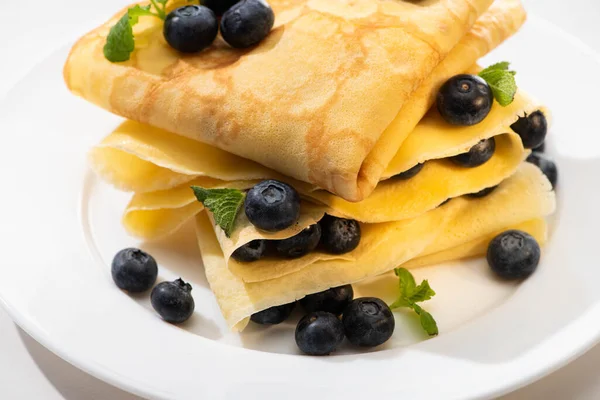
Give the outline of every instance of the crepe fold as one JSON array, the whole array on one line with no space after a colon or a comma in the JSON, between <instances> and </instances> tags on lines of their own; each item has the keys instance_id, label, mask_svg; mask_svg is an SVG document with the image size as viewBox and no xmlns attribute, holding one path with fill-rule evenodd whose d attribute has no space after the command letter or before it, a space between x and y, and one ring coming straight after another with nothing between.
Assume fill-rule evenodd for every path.
<instances>
[{"instance_id":1,"label":"crepe fold","mask_svg":"<svg viewBox=\"0 0 600 400\"><path fill-rule=\"evenodd\" d=\"M229 326L235 329L243 329L248 317L254 313L273 306L292 302L309 294L319 292L329 288L352 283L387 272L398 266L416 267L451 260L480 255L484 252L489 241L498 233L507 229L516 228L529 232L542 244L546 239L546 229L543 217L553 212L555 207L555 197L550 184L541 171L531 164L524 163L515 174L500 185L496 190L486 197L477 199L457 198L445 205L413 219L396 222L363 225L361 243L351 254L354 260L321 260L270 280L247 282L235 275L227 265L222 249L207 213L198 214L196 222L198 239L207 278Z\"/></svg>"},{"instance_id":2,"label":"crepe fold","mask_svg":"<svg viewBox=\"0 0 600 400\"><path fill-rule=\"evenodd\" d=\"M256 47L244 52L230 48L219 39L207 50L195 55L183 56L170 49L162 37L159 20L145 17L135 28L136 48L129 62L115 64L107 61L101 52L109 30L122 14L86 35L74 46L64 69L65 80L73 92L106 109L130 119L170 131L257 162L278 172L325 189L349 201L361 201L372 192L402 143L431 105L435 91L444 80L472 65L477 59L517 30L524 20L525 14L518 0L498 0L490 7L492 0L429 0L420 2L372 0L271 0L277 22L271 34ZM173 185L180 183L168 176L159 176L163 182Z\"/></svg>"}]
</instances>

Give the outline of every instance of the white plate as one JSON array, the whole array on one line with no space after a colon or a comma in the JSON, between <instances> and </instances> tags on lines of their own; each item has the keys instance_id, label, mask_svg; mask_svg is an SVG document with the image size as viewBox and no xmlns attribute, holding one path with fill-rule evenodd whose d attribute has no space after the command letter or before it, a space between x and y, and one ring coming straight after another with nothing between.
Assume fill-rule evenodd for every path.
<instances>
[{"instance_id":1,"label":"white plate","mask_svg":"<svg viewBox=\"0 0 600 400\"><path fill-rule=\"evenodd\" d=\"M3 243L0 267L0 298L15 321L42 344L87 372L124 389L147 397L188 399L256 397L298 399L312 396L337 398L392 394L413 398L480 398L502 394L551 372L592 346L600 337L600 270L597 266L594 227L600 226L600 219L594 208L600 201L600 192L593 183L600 170L600 140L596 134L599 57L578 41L543 20L531 18L524 30L485 61L512 60L522 87L544 100L554 113L550 151L557 159L560 171L559 208L553 224L554 231L538 272L519 287L492 280L482 260L458 263L417 270L417 278L427 277L439 295L426 306L439 321L442 335L423 342L409 315L397 315L398 328L392 341L376 351L364 353L345 348L335 356L320 358L299 356L293 341L293 322L270 329L251 328L241 336L228 332L206 283L192 229L187 228L168 241L141 245L155 255L160 264L160 280L181 276L193 284L197 309L191 320L179 328L162 322L149 307L147 296L131 298L115 288L110 277L109 264L116 250L138 244L126 235L118 220L128 197L95 179L86 167L85 156L88 149L116 126L120 119L70 95L62 83L61 70L68 48L59 51L36 67L8 96L0 109L2 206L0 210L0 239ZM384 290L374 283L370 290Z\"/></svg>"}]
</instances>

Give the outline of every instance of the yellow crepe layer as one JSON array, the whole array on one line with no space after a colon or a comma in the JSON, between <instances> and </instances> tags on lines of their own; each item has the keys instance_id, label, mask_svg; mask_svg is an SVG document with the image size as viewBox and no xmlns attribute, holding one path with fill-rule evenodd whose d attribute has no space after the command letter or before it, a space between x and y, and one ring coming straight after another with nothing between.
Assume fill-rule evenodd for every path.
<instances>
[{"instance_id":1,"label":"yellow crepe layer","mask_svg":"<svg viewBox=\"0 0 600 400\"><path fill-rule=\"evenodd\" d=\"M219 242L214 234L211 222L206 213L197 215L197 230L206 276L229 326L234 329L243 329L248 317L254 313L273 306L292 302L309 294L319 292L328 288L356 282L378 275L417 259L423 255L433 262L476 256L485 248L481 243L487 243L497 233L508 228L534 226L529 232L543 243L546 235L545 229L539 229L539 222L531 222L552 213L555 207L555 196L548 181L538 168L530 164L523 164L517 173L487 197L479 199L456 198L444 206L411 220L389 223L363 225L363 233L360 245L353 253L355 260L332 260L316 262L296 272L266 281L247 283L233 274L227 266ZM416 266L425 265L423 261L414 261Z\"/></svg>"},{"instance_id":2,"label":"yellow crepe layer","mask_svg":"<svg viewBox=\"0 0 600 400\"><path fill-rule=\"evenodd\" d=\"M190 186L195 185L207 188L228 188L244 190L253 186L260 181L236 181L228 182L206 177L200 177L189 183L173 189L146 193L133 196L121 221L130 235L150 240L157 239L169 235L195 215L204 209L203 205L195 199Z\"/></svg>"},{"instance_id":3,"label":"yellow crepe layer","mask_svg":"<svg viewBox=\"0 0 600 400\"><path fill-rule=\"evenodd\" d=\"M413 218L401 221L376 224L361 224L362 236L360 245L353 252L346 254L353 260L357 261L366 249L376 247L383 241L387 240L387 234L382 233L387 229L409 226L418 227L416 231L410 233L420 240L431 240L433 235L443 233L442 229L453 232L453 235L446 234L445 246L450 248L465 241L462 235L472 235L477 233L477 219L473 220L471 226L463 224L473 216L461 214L471 212L472 206L479 207L483 200L478 199L466 199L456 198L447 204ZM236 231L243 231L243 235L232 234L232 238L227 238L219 227L213 225L222 250L225 255L225 261L232 274L246 282L258 282L281 277L298 271L317 261L337 259L341 257L334 257L317 252L313 253L305 260L301 258L292 260L282 259L275 260L267 259L252 263L239 263L227 257L235 250L244 244L256 239L270 239L271 235L258 230L246 219L242 217L236 223ZM502 193L513 193L517 185L539 175L539 171L530 165L522 165L520 171L532 171L529 176L519 173L517 179L509 179L504 182L489 196L497 199L502 198ZM519 215L519 211L526 213L543 206L544 196L534 196L530 201L542 201L539 205L531 203L529 209L505 210L506 214L515 211L511 218L518 216L518 220L511 223L518 223L524 220L546 215L548 213ZM280 239L293 236L300 230L318 221L318 218L305 218L293 228L284 230L278 233ZM500 220L495 229L500 229L507 225L505 220ZM491 229L488 224L478 228ZM510 208L512 203L500 206ZM434 249L427 252L439 251L439 249ZM468 233L460 231L467 228Z\"/></svg>"},{"instance_id":4,"label":"yellow crepe layer","mask_svg":"<svg viewBox=\"0 0 600 400\"><path fill-rule=\"evenodd\" d=\"M206 144L173 134L151 126L128 120L123 123L101 142L91 150L88 157L90 164L98 175L121 190L142 193L169 189L198 177L209 177L226 181L279 178L279 174L261 165Z\"/></svg>"},{"instance_id":5,"label":"yellow crepe layer","mask_svg":"<svg viewBox=\"0 0 600 400\"><path fill-rule=\"evenodd\" d=\"M438 73L431 75L491 4L493 0L430 0L423 2L368 0L271 0L277 19L273 32L256 47L245 51L231 49L219 39L207 50L197 54L182 56L171 49L162 38L161 23L157 18L143 18L135 28L137 48L129 62L114 64L105 59L101 51L110 27L120 18L119 14L102 26L86 35L74 46L64 69L65 81L73 92L119 115L186 136L258 162L279 172L326 189L352 201L362 200L371 192L399 146L394 129L383 134L393 122L411 121L414 125L424 114L431 100L412 106L408 102L424 82L430 89L444 79L462 70L518 29L525 15L518 0L499 0L489 11L487 25L474 30L455 58ZM435 91L428 89L419 94L429 96ZM464 62L461 53L472 59ZM378 143L384 137L384 145Z\"/></svg>"}]
</instances>

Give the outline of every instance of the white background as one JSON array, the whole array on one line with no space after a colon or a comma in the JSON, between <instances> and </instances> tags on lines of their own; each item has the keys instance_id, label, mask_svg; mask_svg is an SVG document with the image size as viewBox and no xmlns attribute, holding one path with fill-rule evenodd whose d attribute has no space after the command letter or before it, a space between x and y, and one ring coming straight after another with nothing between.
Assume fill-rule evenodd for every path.
<instances>
[{"instance_id":1,"label":"white background","mask_svg":"<svg viewBox=\"0 0 600 400\"><path fill-rule=\"evenodd\" d=\"M127 4L128 0L104 0L95 2L71 0L56 0L49 2L32 2L0 0L0 97L36 63L62 45L74 39L112 15L119 6ZM4 311L0 310L0 399L27 399L62 400L89 399L134 400L138 398L106 384L76 369L44 348L15 325ZM600 399L600 345L566 367L539 381L506 397L505 400L546 399ZM595 0L524 0L529 11L544 17L579 37L584 42L600 52L600 3ZM576 71L564 71L573 74L573 85L585 85L585 77L577 76ZM36 110L31 110L31 117L35 118ZM590 134L598 129L590 126ZM43 262L41 255L39 262Z\"/></svg>"}]
</instances>

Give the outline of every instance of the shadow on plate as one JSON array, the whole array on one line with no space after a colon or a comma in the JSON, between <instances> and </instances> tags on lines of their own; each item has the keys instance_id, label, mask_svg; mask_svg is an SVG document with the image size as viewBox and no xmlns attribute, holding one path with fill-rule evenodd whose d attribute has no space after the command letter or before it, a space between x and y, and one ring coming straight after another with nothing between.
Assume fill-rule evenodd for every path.
<instances>
[{"instance_id":1,"label":"shadow on plate","mask_svg":"<svg viewBox=\"0 0 600 400\"><path fill-rule=\"evenodd\" d=\"M64 398L66 400L95 399L128 400L141 400L143 399L112 386L84 372L73 366L45 348L17 326L15 325L21 340L32 358L40 370L48 380Z\"/></svg>"}]
</instances>

